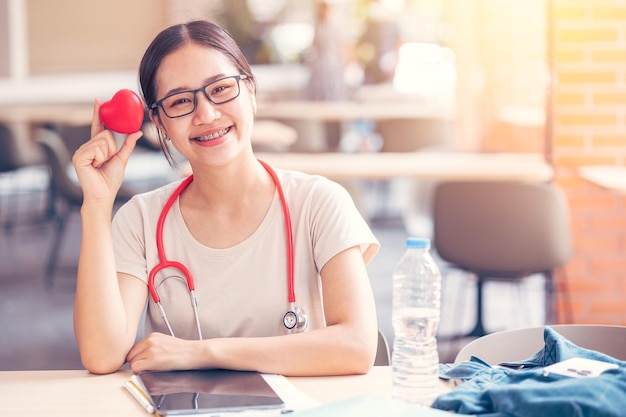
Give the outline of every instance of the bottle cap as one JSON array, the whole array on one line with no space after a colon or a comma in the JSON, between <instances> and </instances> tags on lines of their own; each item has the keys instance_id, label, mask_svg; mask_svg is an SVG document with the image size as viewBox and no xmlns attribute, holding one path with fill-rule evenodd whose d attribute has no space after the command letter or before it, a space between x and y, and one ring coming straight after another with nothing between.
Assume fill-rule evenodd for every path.
<instances>
[{"instance_id":1,"label":"bottle cap","mask_svg":"<svg viewBox=\"0 0 626 417\"><path fill-rule=\"evenodd\" d=\"M416 249L429 249L430 247L430 239L426 238L409 237L406 241L406 246L407 248Z\"/></svg>"}]
</instances>

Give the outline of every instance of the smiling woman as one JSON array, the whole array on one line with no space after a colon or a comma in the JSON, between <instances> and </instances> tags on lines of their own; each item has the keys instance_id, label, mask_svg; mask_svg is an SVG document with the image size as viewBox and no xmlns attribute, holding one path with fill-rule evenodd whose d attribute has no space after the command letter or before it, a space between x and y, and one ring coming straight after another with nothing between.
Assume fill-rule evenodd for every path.
<instances>
[{"instance_id":1,"label":"smiling woman","mask_svg":"<svg viewBox=\"0 0 626 417\"><path fill-rule=\"evenodd\" d=\"M215 368L248 370L289 375L351 374L367 372L373 364L377 343L376 313L366 267L380 246L345 189L326 178L274 168L256 159L251 147L256 104L256 81L249 64L228 32L208 21L193 21L166 28L150 44L139 67L141 88L149 115L168 158L174 150L188 160L191 176L135 197L118 210L111 226L112 203L124 176L125 164L142 132L129 133L119 150L110 131L103 129L96 100L90 140L75 153L73 161L84 195L82 209L83 229L74 314L75 332L84 366L94 373L113 372L127 361L134 371ZM135 343L143 313L146 317L145 338Z\"/></svg>"}]
</instances>

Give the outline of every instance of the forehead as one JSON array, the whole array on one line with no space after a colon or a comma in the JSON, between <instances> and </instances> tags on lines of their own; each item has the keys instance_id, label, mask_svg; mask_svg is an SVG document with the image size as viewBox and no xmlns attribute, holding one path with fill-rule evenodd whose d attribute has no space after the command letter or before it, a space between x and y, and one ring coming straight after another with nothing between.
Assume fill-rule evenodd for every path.
<instances>
[{"instance_id":1,"label":"forehead","mask_svg":"<svg viewBox=\"0 0 626 417\"><path fill-rule=\"evenodd\" d=\"M212 48L192 43L188 43L165 57L162 61L156 75L157 96L161 95L165 92L173 89L184 88L190 89L199 87L205 83L207 79L218 74L229 75L234 75L238 73L235 66L225 54Z\"/></svg>"}]
</instances>

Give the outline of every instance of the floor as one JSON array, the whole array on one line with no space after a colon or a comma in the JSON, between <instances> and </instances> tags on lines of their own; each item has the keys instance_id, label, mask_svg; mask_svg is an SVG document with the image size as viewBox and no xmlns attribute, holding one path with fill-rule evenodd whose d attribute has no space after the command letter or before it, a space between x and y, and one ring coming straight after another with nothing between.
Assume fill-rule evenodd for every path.
<instances>
[{"instance_id":1,"label":"floor","mask_svg":"<svg viewBox=\"0 0 626 417\"><path fill-rule=\"evenodd\" d=\"M43 274L53 229L51 222L44 218L47 198L42 180L26 181L32 192L18 194L15 190L5 186L5 174L0 174L0 259L0 325L5 335L0 342L0 370L82 369L72 329L72 307L75 285L76 262L80 240L80 218L77 210L70 218L67 235L60 249L59 264L53 288L44 288ZM393 268L404 251L404 243L407 233L400 218L388 211L383 218L371 217L371 225L381 244L381 251L367 267L376 299L379 327L393 346L393 331L391 325L391 276ZM543 324L542 277L532 277L520 287L502 283L486 285L488 328L493 330ZM470 330L474 316L472 280L466 274L451 269L439 260L443 276L442 307L439 348L441 362L451 362L465 341L446 341L444 336Z\"/></svg>"}]
</instances>

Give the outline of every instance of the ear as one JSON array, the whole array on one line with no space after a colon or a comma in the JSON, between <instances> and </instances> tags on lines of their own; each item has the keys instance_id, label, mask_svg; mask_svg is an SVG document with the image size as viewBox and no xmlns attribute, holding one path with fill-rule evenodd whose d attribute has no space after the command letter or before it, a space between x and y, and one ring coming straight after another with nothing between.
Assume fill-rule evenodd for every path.
<instances>
[{"instance_id":1,"label":"ear","mask_svg":"<svg viewBox=\"0 0 626 417\"><path fill-rule=\"evenodd\" d=\"M148 113L150 119L154 125L156 129L158 134L158 138L166 140L168 140L168 137L167 132L161 121L158 111L159 110L155 111L150 110Z\"/></svg>"},{"instance_id":2,"label":"ear","mask_svg":"<svg viewBox=\"0 0 626 417\"><path fill-rule=\"evenodd\" d=\"M161 121L160 117L158 113L158 109L156 110L150 110L148 111L148 115L150 119L154 124L157 129L162 132L165 130L165 129Z\"/></svg>"},{"instance_id":3,"label":"ear","mask_svg":"<svg viewBox=\"0 0 626 417\"><path fill-rule=\"evenodd\" d=\"M150 119L155 125L157 128L161 128L162 126L159 115L158 114L158 108L156 111L152 109L149 109L148 111L148 115Z\"/></svg>"},{"instance_id":4,"label":"ear","mask_svg":"<svg viewBox=\"0 0 626 417\"><path fill-rule=\"evenodd\" d=\"M253 114L256 114L257 109L256 96L253 94L251 94L250 97Z\"/></svg>"}]
</instances>

